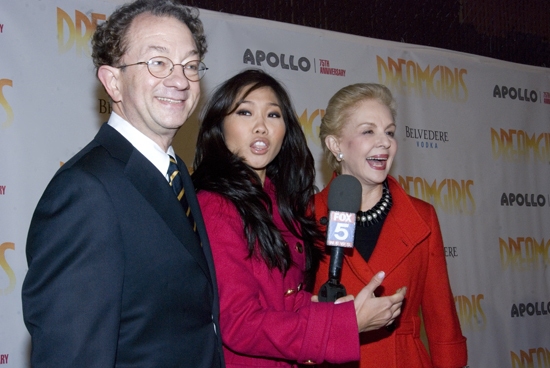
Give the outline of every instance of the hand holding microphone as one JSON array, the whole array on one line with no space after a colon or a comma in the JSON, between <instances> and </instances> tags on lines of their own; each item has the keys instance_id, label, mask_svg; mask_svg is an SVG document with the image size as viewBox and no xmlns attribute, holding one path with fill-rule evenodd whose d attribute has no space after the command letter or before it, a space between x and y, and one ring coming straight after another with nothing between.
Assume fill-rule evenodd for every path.
<instances>
[{"instance_id":1,"label":"hand holding microphone","mask_svg":"<svg viewBox=\"0 0 550 368\"><path fill-rule=\"evenodd\" d=\"M382 282L385 276L384 272L379 271L359 293L356 298L352 295L347 295L339 298L334 302L337 304L354 301L359 333L378 329L385 326L390 329L395 319L400 315L402 305L406 292L406 287L401 287L393 296L379 297L374 296L374 291ZM312 301L319 302L318 296L312 296Z\"/></svg>"},{"instance_id":2,"label":"hand holding microphone","mask_svg":"<svg viewBox=\"0 0 550 368\"><path fill-rule=\"evenodd\" d=\"M345 286L340 283L345 248L353 248L356 219L356 213L360 210L362 188L358 180L350 175L340 175L332 181L329 193L328 200L329 220L327 228L327 238L326 245L331 247L328 281L320 287L318 301L335 301L339 303L353 300L354 302L359 332L375 330L385 326L390 326L401 313L401 308L406 292L406 287L400 288L394 295L383 297L375 297L374 292L381 284L385 276L384 272L378 272L371 280L359 293L355 299L352 295L346 296Z\"/></svg>"}]
</instances>

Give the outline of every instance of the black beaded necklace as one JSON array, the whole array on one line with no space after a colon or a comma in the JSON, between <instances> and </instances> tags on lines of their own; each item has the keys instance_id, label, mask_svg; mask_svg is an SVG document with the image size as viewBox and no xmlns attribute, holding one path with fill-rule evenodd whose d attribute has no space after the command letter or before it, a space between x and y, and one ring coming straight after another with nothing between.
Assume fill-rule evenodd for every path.
<instances>
[{"instance_id":1,"label":"black beaded necklace","mask_svg":"<svg viewBox=\"0 0 550 368\"><path fill-rule=\"evenodd\" d=\"M392 197L388 187L387 181L384 181L383 186L383 191L382 196L378 203L370 209L366 211L359 211L357 214L357 224L364 227L368 227L381 221L386 217L392 205Z\"/></svg>"}]
</instances>

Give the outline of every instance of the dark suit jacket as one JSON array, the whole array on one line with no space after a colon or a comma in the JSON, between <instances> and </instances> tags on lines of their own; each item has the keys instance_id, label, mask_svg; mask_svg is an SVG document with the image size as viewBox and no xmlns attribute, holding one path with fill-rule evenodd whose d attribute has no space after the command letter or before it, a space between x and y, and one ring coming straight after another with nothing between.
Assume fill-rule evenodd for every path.
<instances>
[{"instance_id":1,"label":"dark suit jacket","mask_svg":"<svg viewBox=\"0 0 550 368\"><path fill-rule=\"evenodd\" d=\"M151 163L111 126L104 124L93 141L60 169L47 187L35 211L29 231L26 250L29 269L22 290L24 320L32 338L32 367L176 367L205 368L224 366L218 323L219 305L211 252L197 200L186 168L181 164L187 198L198 227L200 242L193 232L180 204L164 176Z\"/></svg>"}]
</instances>

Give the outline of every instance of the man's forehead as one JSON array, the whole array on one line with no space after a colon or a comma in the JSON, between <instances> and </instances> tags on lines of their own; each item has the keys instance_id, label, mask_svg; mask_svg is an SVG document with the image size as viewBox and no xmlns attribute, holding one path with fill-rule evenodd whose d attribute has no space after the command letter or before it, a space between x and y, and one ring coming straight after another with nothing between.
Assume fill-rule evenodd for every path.
<instances>
[{"instance_id":1,"label":"man's forehead","mask_svg":"<svg viewBox=\"0 0 550 368\"><path fill-rule=\"evenodd\" d=\"M159 16L149 13L145 13L137 16L132 22L125 37L126 47L126 53L137 53L141 54L146 53L151 50L163 54L169 53L171 47L175 47L174 41L178 47L187 46L189 49L196 50L195 42L192 34L187 25L180 20L172 16Z\"/></svg>"}]
</instances>

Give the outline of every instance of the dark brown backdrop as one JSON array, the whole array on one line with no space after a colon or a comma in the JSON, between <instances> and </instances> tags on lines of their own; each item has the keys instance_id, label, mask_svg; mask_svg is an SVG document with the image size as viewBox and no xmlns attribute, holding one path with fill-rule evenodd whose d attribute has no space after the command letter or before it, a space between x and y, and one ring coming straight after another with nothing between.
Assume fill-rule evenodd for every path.
<instances>
[{"instance_id":1,"label":"dark brown backdrop","mask_svg":"<svg viewBox=\"0 0 550 368\"><path fill-rule=\"evenodd\" d=\"M513 62L550 68L550 0L372 0L368 1L352 0L343 1L329 0L188 0L186 4L215 11L289 23L374 38L435 47L480 55Z\"/></svg>"}]
</instances>

